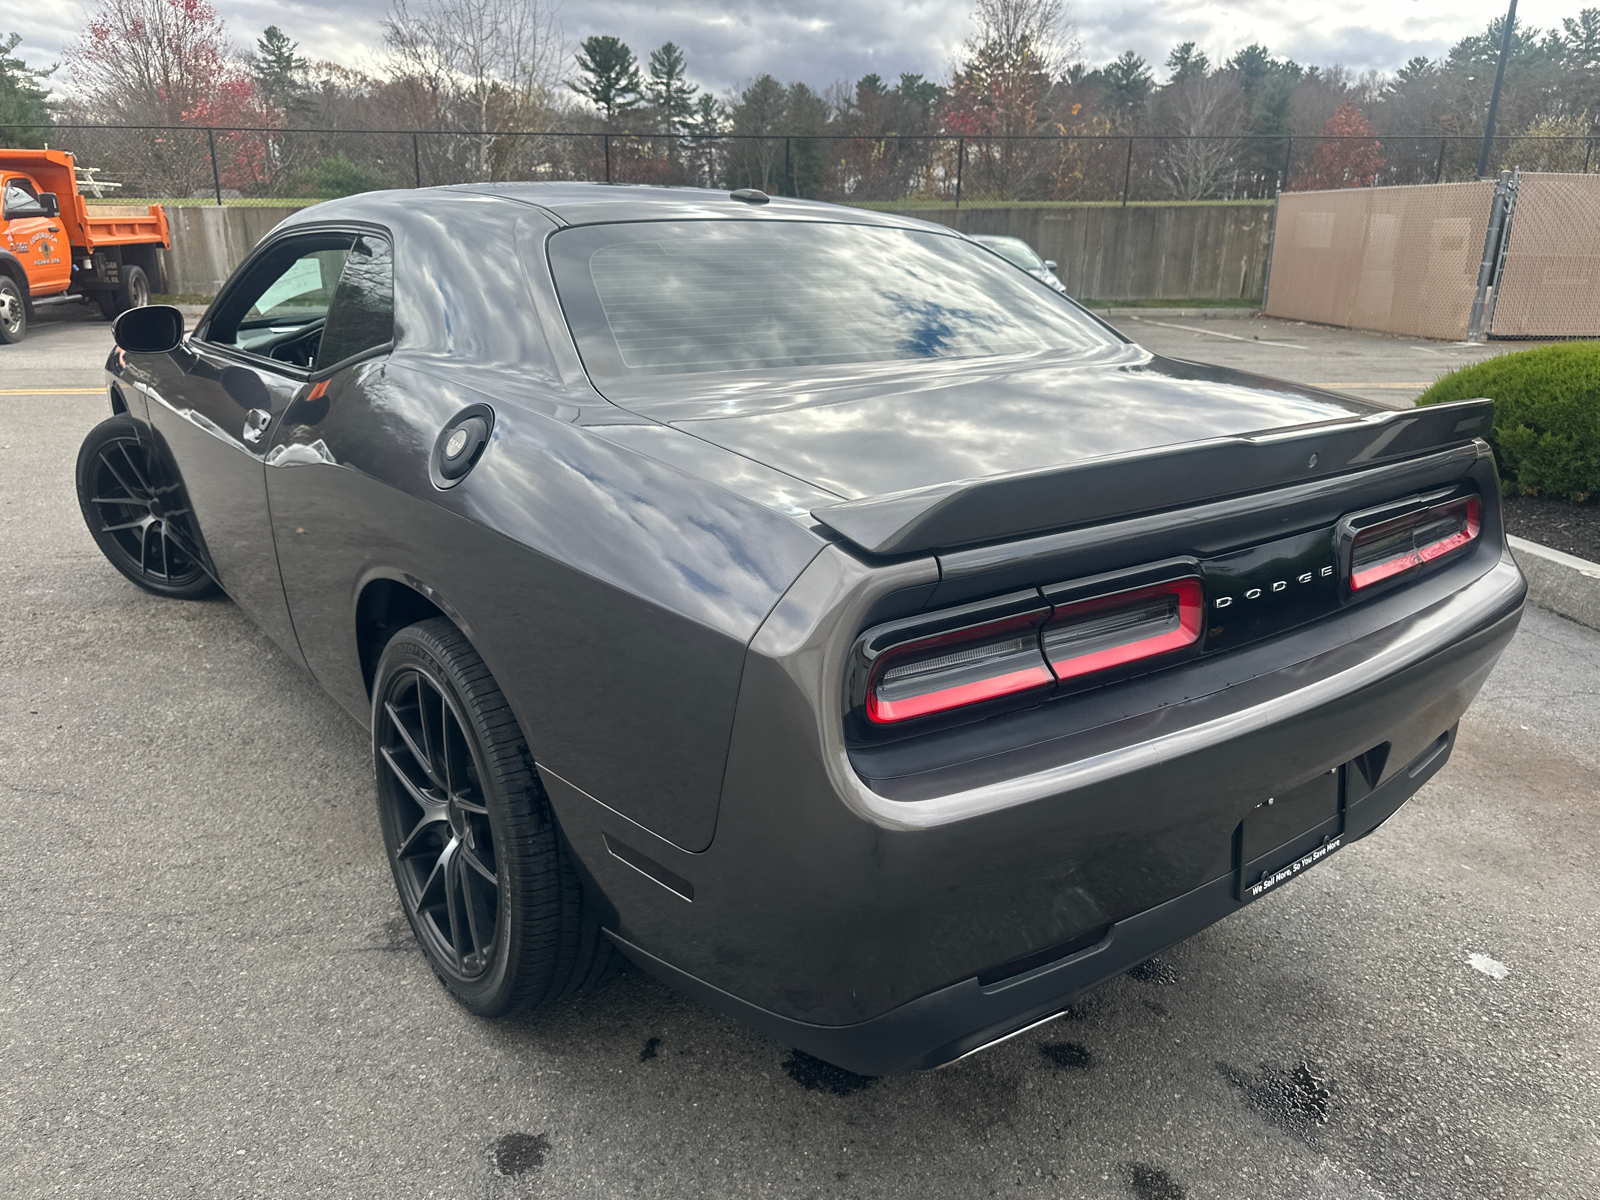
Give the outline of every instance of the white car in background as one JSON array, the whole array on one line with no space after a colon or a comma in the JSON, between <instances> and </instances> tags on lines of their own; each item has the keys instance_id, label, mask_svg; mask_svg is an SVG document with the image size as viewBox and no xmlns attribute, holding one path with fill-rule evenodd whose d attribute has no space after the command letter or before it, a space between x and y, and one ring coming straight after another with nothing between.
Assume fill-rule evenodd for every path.
<instances>
[{"instance_id":1,"label":"white car in background","mask_svg":"<svg viewBox=\"0 0 1600 1200\"><path fill-rule=\"evenodd\" d=\"M1024 241L1016 237L996 235L969 235L969 237L1065 295L1066 288L1056 274L1057 264L1054 260L1044 260Z\"/></svg>"}]
</instances>

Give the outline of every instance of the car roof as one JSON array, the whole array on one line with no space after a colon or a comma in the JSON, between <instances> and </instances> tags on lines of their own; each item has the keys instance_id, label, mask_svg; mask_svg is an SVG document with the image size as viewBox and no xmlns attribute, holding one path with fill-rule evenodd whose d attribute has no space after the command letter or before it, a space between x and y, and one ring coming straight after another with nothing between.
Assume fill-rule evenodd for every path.
<instances>
[{"instance_id":1,"label":"car roof","mask_svg":"<svg viewBox=\"0 0 1600 1200\"><path fill-rule=\"evenodd\" d=\"M947 227L897 214L771 195L765 204L735 200L731 192L713 189L576 182L509 182L452 185L438 190L491 195L540 208L564 224L575 225L631 221L720 218L842 221L873 226L954 232Z\"/></svg>"},{"instance_id":2,"label":"car roof","mask_svg":"<svg viewBox=\"0 0 1600 1200\"><path fill-rule=\"evenodd\" d=\"M834 222L963 236L950 226L905 215L772 195L765 204L735 200L727 190L572 182L511 182L460 184L425 188L369 191L316 203L289 216L284 225L299 225L345 220L445 222L470 210L481 212L486 202L503 201L509 210L532 207L560 226L628 222L719 219Z\"/></svg>"}]
</instances>

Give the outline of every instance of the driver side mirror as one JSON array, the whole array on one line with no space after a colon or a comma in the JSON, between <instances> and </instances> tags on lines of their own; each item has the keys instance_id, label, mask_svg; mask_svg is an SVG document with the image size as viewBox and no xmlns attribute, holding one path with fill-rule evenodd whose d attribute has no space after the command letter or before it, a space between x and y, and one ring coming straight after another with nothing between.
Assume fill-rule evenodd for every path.
<instances>
[{"instance_id":1,"label":"driver side mirror","mask_svg":"<svg viewBox=\"0 0 1600 1200\"><path fill-rule=\"evenodd\" d=\"M59 216L60 208L58 194L50 192L42 192L39 197L40 203L46 217L54 218Z\"/></svg>"},{"instance_id":2,"label":"driver side mirror","mask_svg":"<svg viewBox=\"0 0 1600 1200\"><path fill-rule=\"evenodd\" d=\"M184 334L184 317L176 307L165 305L148 305L127 310L116 319L113 325L113 337L118 347L127 352L136 353L166 353L178 348Z\"/></svg>"},{"instance_id":3,"label":"driver side mirror","mask_svg":"<svg viewBox=\"0 0 1600 1200\"><path fill-rule=\"evenodd\" d=\"M1044 265L1047 270L1054 272L1057 270L1057 262L1054 260L1045 260Z\"/></svg>"}]
</instances>

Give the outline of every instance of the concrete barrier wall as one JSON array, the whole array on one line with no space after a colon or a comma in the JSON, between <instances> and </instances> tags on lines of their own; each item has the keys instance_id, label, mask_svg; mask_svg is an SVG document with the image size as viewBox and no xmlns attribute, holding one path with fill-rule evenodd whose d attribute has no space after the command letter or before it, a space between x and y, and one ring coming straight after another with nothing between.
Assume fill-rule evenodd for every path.
<instances>
[{"instance_id":1,"label":"concrete barrier wall","mask_svg":"<svg viewBox=\"0 0 1600 1200\"><path fill-rule=\"evenodd\" d=\"M1073 297L1089 300L1150 299L1256 299L1262 297L1273 216L1270 203L1063 208L978 208L919 210L913 215L970 233L1020 236L1044 257L1058 262L1058 274Z\"/></svg>"},{"instance_id":2,"label":"concrete barrier wall","mask_svg":"<svg viewBox=\"0 0 1600 1200\"><path fill-rule=\"evenodd\" d=\"M1228 204L1066 208L977 208L920 210L913 215L970 233L1008 234L1028 241L1044 258L1056 260L1069 292L1080 299L1253 299L1262 296L1273 209L1267 204ZM167 291L179 294L213 296L232 270L268 231L296 209L240 206L167 207L174 247L166 254Z\"/></svg>"},{"instance_id":3,"label":"concrete barrier wall","mask_svg":"<svg viewBox=\"0 0 1600 1200\"><path fill-rule=\"evenodd\" d=\"M167 293L213 297L235 267L274 226L299 209L286 207L208 206L165 206L173 246L164 255L165 286Z\"/></svg>"}]
</instances>

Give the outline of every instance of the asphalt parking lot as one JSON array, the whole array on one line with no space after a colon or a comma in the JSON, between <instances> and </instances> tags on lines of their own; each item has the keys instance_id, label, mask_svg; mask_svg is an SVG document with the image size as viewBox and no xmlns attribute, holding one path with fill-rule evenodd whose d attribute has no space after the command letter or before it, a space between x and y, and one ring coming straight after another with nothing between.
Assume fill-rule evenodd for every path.
<instances>
[{"instance_id":1,"label":"asphalt parking lot","mask_svg":"<svg viewBox=\"0 0 1600 1200\"><path fill-rule=\"evenodd\" d=\"M1335 328L1294 321L1224 312L1219 315L1174 315L1155 310L1135 314L1125 311L1107 319L1131 338L1154 351L1174 357L1211 362L1337 390L1392 407L1410 407L1417 396L1444 373L1497 355L1527 349L1536 342L1503 342L1483 344L1449 343Z\"/></svg>"},{"instance_id":2,"label":"asphalt parking lot","mask_svg":"<svg viewBox=\"0 0 1600 1200\"><path fill-rule=\"evenodd\" d=\"M1534 610L1464 723L1455 760L1383 829L1299 880L1090 997L1062 1019L947 1070L872 1082L818 1067L638 974L541 1016L487 1024L453 1006L413 948L383 859L364 734L228 602L175 603L144 595L108 567L84 530L72 492L72 465L81 435L109 412L97 378L110 336L97 318L44 318L21 346L0 347L0 921L7 975L0 1011L0 1191L19 1197L1082 1197L1151 1200L1594 1198L1600 1189L1600 743L1600 634ZM1350 379L1312 363L1323 382L1405 382L1406 354L1346 333L1328 342ZM1296 353L1250 341L1194 342L1181 353L1286 373ZM1469 964L1476 954L1510 969L1498 979ZM1147 337L1170 354L1186 331Z\"/></svg>"}]
</instances>

